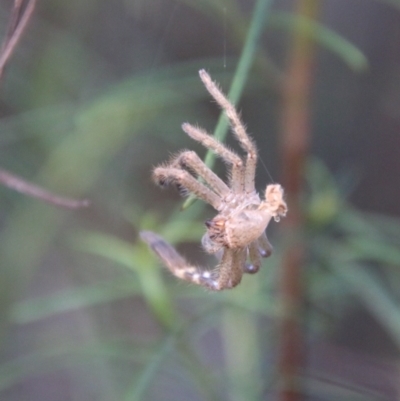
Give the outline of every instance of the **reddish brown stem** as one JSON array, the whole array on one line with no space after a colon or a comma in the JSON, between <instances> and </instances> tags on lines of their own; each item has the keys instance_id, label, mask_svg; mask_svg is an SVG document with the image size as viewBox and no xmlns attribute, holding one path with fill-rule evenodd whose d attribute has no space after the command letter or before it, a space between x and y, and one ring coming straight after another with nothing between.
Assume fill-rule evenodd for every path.
<instances>
[{"instance_id":1,"label":"reddish brown stem","mask_svg":"<svg viewBox=\"0 0 400 401\"><path fill-rule=\"evenodd\" d=\"M294 28L287 75L284 87L283 99L282 130L283 183L286 193L289 210L288 215L284 222L283 230L286 246L283 260L281 282L282 310L283 314L281 326L281 338L279 364L279 369L282 386L280 396L280 401L299 401L302 397L301 384L299 379L303 363L305 347L301 324L303 299L302 270L304 262L305 248L302 237L303 217L300 205L300 197L303 184L303 173L308 151L310 136L310 93L312 84L314 49L311 37L302 30ZM297 14L301 17L316 18L319 0L299 0Z\"/></svg>"}]
</instances>

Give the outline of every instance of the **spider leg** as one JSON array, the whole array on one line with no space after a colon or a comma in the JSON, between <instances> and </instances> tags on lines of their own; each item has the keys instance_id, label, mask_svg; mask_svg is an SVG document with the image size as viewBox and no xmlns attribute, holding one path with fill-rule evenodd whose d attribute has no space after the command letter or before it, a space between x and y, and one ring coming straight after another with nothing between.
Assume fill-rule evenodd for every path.
<instances>
[{"instance_id":1,"label":"spider leg","mask_svg":"<svg viewBox=\"0 0 400 401\"><path fill-rule=\"evenodd\" d=\"M244 268L244 272L246 273L253 274L258 272L262 264L260 250L258 241L254 241L249 245L248 250L249 258L251 262L251 264L245 264Z\"/></svg>"},{"instance_id":2,"label":"spider leg","mask_svg":"<svg viewBox=\"0 0 400 401\"><path fill-rule=\"evenodd\" d=\"M211 239L208 232L206 232L203 236L201 241L202 245L202 247L207 253L212 254L217 257L218 260L221 260L222 256L223 248L221 244L216 242L212 240Z\"/></svg>"},{"instance_id":3,"label":"spider leg","mask_svg":"<svg viewBox=\"0 0 400 401\"><path fill-rule=\"evenodd\" d=\"M227 98L205 70L203 69L199 71L200 77L207 90L225 112L230 122L233 131L243 150L247 153L245 170L244 175L244 189L246 193L253 193L255 190L255 185L254 181L257 161L257 149L255 144L246 132L245 126L241 120L238 113L232 103Z\"/></svg>"},{"instance_id":4,"label":"spider leg","mask_svg":"<svg viewBox=\"0 0 400 401\"><path fill-rule=\"evenodd\" d=\"M218 267L219 274L217 279L216 288L214 289L219 290L226 289L235 287L239 284L242 278L244 268L247 255L247 251L246 248L233 249L225 248L221 261Z\"/></svg>"},{"instance_id":5,"label":"spider leg","mask_svg":"<svg viewBox=\"0 0 400 401\"><path fill-rule=\"evenodd\" d=\"M171 166L175 166L176 165L182 168L188 169L189 171L193 171L196 175L200 176L209 187L221 197L225 197L231 193L229 187L209 168L206 165L194 151L183 151L172 161Z\"/></svg>"},{"instance_id":6,"label":"spider leg","mask_svg":"<svg viewBox=\"0 0 400 401\"><path fill-rule=\"evenodd\" d=\"M259 251L262 257L269 257L272 253L273 248L269 241L265 232L258 238L258 243Z\"/></svg>"},{"instance_id":7,"label":"spider leg","mask_svg":"<svg viewBox=\"0 0 400 401\"><path fill-rule=\"evenodd\" d=\"M213 273L205 269L198 267L192 265L176 251L174 247L167 242L161 237L150 231L142 231L140 234L141 239L149 245L154 252L166 266L172 274L181 279L192 283L206 287L212 290L219 290L223 289L219 285Z\"/></svg>"},{"instance_id":8,"label":"spider leg","mask_svg":"<svg viewBox=\"0 0 400 401\"><path fill-rule=\"evenodd\" d=\"M193 177L190 173L184 170L177 168L167 166L163 167L158 167L153 170L153 179L161 186L165 186L171 184L175 184L180 192L184 195L187 190L192 193L207 203L209 203L214 209L219 210L221 200L219 196Z\"/></svg>"},{"instance_id":9,"label":"spider leg","mask_svg":"<svg viewBox=\"0 0 400 401\"><path fill-rule=\"evenodd\" d=\"M239 155L229 149L216 139L204 130L198 127L195 127L185 122L182 126L183 131L187 132L187 135L215 153L231 166L230 186L233 192L239 193L243 192L244 174L244 166L243 161Z\"/></svg>"}]
</instances>

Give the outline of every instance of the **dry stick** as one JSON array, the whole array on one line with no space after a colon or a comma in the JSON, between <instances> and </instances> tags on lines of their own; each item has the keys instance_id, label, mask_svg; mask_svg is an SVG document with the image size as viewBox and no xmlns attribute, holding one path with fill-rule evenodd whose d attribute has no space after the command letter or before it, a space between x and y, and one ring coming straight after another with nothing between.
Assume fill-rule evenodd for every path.
<instances>
[{"instance_id":1,"label":"dry stick","mask_svg":"<svg viewBox=\"0 0 400 401\"><path fill-rule=\"evenodd\" d=\"M68 198L61 197L24 180L4 170L0 169L0 183L23 194L39 199L52 204L58 206L70 209L75 209L89 206L90 202L87 199L79 200Z\"/></svg>"},{"instance_id":2,"label":"dry stick","mask_svg":"<svg viewBox=\"0 0 400 401\"><path fill-rule=\"evenodd\" d=\"M16 47L34 11L36 3L36 0L30 0L25 9L25 10L20 18L19 15L21 10L22 2L19 0L15 0L14 4L14 8L10 19L9 30L5 41L2 48L0 56L0 80L1 78L5 67Z\"/></svg>"},{"instance_id":3,"label":"dry stick","mask_svg":"<svg viewBox=\"0 0 400 401\"><path fill-rule=\"evenodd\" d=\"M303 186L303 174L308 151L310 136L310 93L312 82L314 47L309 35L299 28L294 27L293 39L283 96L284 102L282 120L283 185L286 193L289 211L288 215L283 224L283 238L285 238L285 251L283 257L281 278L282 316L280 339L279 372L282 385L279 396L279 401L299 401L303 396L301 387L300 378L304 361L305 347L304 335L301 324L301 320L303 309L303 294L302 269L304 264L305 246L302 234L303 224L303 216L300 204L301 191ZM313 19L317 14L319 0L299 0L297 15Z\"/></svg>"},{"instance_id":4,"label":"dry stick","mask_svg":"<svg viewBox=\"0 0 400 401\"><path fill-rule=\"evenodd\" d=\"M36 5L36 0L30 0L21 15L23 0L15 0L9 23L8 31L0 53L0 80L1 80L5 67L9 60L24 32L28 23L32 16ZM71 209L75 209L89 206L90 202L87 200L79 200L61 197L33 184L23 180L23 179L0 168L0 183L25 195L33 197L41 200L56 206Z\"/></svg>"},{"instance_id":5,"label":"dry stick","mask_svg":"<svg viewBox=\"0 0 400 401\"><path fill-rule=\"evenodd\" d=\"M16 27L20 18L21 11L24 0L14 0L14 6L10 16L9 23L6 36L3 43L2 48L3 49L5 45L9 40L15 30Z\"/></svg>"}]
</instances>

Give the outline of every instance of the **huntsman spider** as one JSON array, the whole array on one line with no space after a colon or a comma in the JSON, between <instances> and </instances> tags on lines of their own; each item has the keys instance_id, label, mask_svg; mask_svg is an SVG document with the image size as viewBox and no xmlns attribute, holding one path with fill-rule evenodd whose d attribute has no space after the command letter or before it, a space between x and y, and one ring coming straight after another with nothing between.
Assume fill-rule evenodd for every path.
<instances>
[{"instance_id":1,"label":"huntsman spider","mask_svg":"<svg viewBox=\"0 0 400 401\"><path fill-rule=\"evenodd\" d=\"M255 189L255 178L257 159L257 149L253 140L249 137L236 109L205 70L200 70L199 75L207 90L227 115L232 131L246 155L242 157L227 147L201 128L185 123L182 126L183 131L190 137L212 151L228 165L229 179L227 184L211 171L194 151L182 151L169 162L154 169L152 178L161 186L175 185L180 192L193 194L198 198L211 205L218 213L214 218L205 222L207 230L202 239L202 247L207 253L214 254L220 261L216 268L211 270L191 264L161 237L150 231L140 232L142 238L176 277L205 287L212 290L231 289L240 283L243 273L256 273L261 267L261 258L270 256L273 248L267 238L265 231L272 218L277 221L286 215L287 206L283 198L283 188L278 184L267 185L262 200Z\"/></svg>"}]
</instances>

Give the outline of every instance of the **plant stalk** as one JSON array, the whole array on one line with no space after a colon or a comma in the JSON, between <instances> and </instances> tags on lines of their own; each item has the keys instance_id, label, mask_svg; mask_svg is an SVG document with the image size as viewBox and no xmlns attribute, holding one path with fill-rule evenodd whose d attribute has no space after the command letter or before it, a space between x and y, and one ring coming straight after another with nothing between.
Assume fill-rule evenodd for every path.
<instances>
[{"instance_id":1,"label":"plant stalk","mask_svg":"<svg viewBox=\"0 0 400 401\"><path fill-rule=\"evenodd\" d=\"M303 186L303 175L309 147L310 135L310 103L314 66L314 43L310 35L305 32L299 24L293 29L293 35L289 53L288 67L283 91L282 134L281 143L283 166L282 183L285 189L289 210L288 216L284 220L282 230L285 247L282 264L280 289L282 314L278 367L280 380L280 385L279 401L299 401L302 397L301 383L299 379L304 361L305 346L301 320L303 309L304 290L302 280L302 272L305 256L305 247L303 231L304 219L300 204L301 194ZM297 4L297 15L301 18L315 19L318 13L319 0L300 0Z\"/></svg>"}]
</instances>

